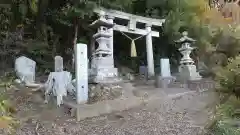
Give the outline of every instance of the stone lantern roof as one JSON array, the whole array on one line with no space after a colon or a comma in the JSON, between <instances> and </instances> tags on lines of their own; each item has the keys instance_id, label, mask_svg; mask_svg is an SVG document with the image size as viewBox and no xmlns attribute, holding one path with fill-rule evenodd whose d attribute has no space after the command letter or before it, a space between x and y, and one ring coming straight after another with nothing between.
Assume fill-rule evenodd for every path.
<instances>
[{"instance_id":1,"label":"stone lantern roof","mask_svg":"<svg viewBox=\"0 0 240 135\"><path fill-rule=\"evenodd\" d=\"M113 28L114 24L114 23L109 22L106 18L105 12L103 11L99 13L99 19L95 21L91 24L90 25L91 28L99 28L100 27Z\"/></svg>"},{"instance_id":2,"label":"stone lantern roof","mask_svg":"<svg viewBox=\"0 0 240 135\"><path fill-rule=\"evenodd\" d=\"M189 37L188 36L188 32L184 31L182 34L182 37L178 40L175 42L180 43L182 44L183 43L192 43L197 41Z\"/></svg>"}]
</instances>

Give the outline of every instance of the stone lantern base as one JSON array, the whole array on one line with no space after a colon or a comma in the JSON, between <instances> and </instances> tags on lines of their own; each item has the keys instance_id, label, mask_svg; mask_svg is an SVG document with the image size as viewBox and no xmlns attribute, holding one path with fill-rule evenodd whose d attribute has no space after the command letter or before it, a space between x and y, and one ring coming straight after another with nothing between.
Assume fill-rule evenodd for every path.
<instances>
[{"instance_id":1,"label":"stone lantern base","mask_svg":"<svg viewBox=\"0 0 240 135\"><path fill-rule=\"evenodd\" d=\"M118 69L116 68L91 68L93 69L89 69L89 81L92 83L102 83L100 84L109 83L117 83L121 81L119 77L118 76Z\"/></svg>"},{"instance_id":2,"label":"stone lantern base","mask_svg":"<svg viewBox=\"0 0 240 135\"><path fill-rule=\"evenodd\" d=\"M111 56L108 56L104 57L94 57L91 62L91 68L89 70L89 81L92 83L112 83L119 82L120 80L118 76L118 69L116 68L114 68L113 60Z\"/></svg>"},{"instance_id":3,"label":"stone lantern base","mask_svg":"<svg viewBox=\"0 0 240 135\"><path fill-rule=\"evenodd\" d=\"M199 80L203 78L199 75L199 72L197 72L196 67L195 65L180 65L179 68L179 79L184 80L192 80L190 81Z\"/></svg>"}]
</instances>

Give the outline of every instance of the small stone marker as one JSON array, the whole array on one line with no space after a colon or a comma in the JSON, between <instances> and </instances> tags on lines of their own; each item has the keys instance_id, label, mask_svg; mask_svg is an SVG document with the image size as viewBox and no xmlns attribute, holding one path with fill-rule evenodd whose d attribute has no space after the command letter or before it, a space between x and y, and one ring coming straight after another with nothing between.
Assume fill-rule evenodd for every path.
<instances>
[{"instance_id":1,"label":"small stone marker","mask_svg":"<svg viewBox=\"0 0 240 135\"><path fill-rule=\"evenodd\" d=\"M88 61L87 50L87 46L88 45L79 43L77 44L76 44L74 49L75 53L75 61L76 79L76 92L77 102L78 104L85 103L88 101Z\"/></svg>"},{"instance_id":2,"label":"small stone marker","mask_svg":"<svg viewBox=\"0 0 240 135\"><path fill-rule=\"evenodd\" d=\"M139 74L142 75L147 76L147 67L145 66L139 66Z\"/></svg>"},{"instance_id":3,"label":"small stone marker","mask_svg":"<svg viewBox=\"0 0 240 135\"><path fill-rule=\"evenodd\" d=\"M171 82L172 81L174 80L174 77L171 76L170 65L169 59L167 58L163 58L165 59L160 59L161 68L160 71L161 74L158 76L156 76L156 87L158 88L162 87L163 88L168 88L168 86Z\"/></svg>"},{"instance_id":4,"label":"small stone marker","mask_svg":"<svg viewBox=\"0 0 240 135\"><path fill-rule=\"evenodd\" d=\"M55 56L54 60L55 62L55 66L54 64L55 68L55 72L59 72L63 71L63 58L60 56Z\"/></svg>"},{"instance_id":5,"label":"small stone marker","mask_svg":"<svg viewBox=\"0 0 240 135\"><path fill-rule=\"evenodd\" d=\"M164 77L171 77L170 66L170 64L169 59L165 58L166 59L160 59L161 67L161 76Z\"/></svg>"}]
</instances>

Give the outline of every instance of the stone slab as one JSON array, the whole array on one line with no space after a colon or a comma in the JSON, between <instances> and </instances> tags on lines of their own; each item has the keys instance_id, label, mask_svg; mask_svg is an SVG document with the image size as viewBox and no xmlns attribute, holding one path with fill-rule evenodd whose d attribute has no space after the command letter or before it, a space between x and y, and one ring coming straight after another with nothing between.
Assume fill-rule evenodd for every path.
<instances>
[{"instance_id":1,"label":"stone slab","mask_svg":"<svg viewBox=\"0 0 240 135\"><path fill-rule=\"evenodd\" d=\"M192 81L188 81L187 84L188 89L193 90L197 90L197 91L205 89L214 89L215 88L215 84L214 81L201 79L201 80Z\"/></svg>"},{"instance_id":2,"label":"stone slab","mask_svg":"<svg viewBox=\"0 0 240 135\"><path fill-rule=\"evenodd\" d=\"M98 116L111 113L113 112L120 111L128 110L128 109L136 107L142 104L142 102L141 98L135 97L131 97L129 98L121 98L113 100L108 100L100 102L93 104L77 104L71 101L64 100L63 103L66 106L70 108L71 108L71 116L76 116L77 120L78 121L82 120L86 118L89 118Z\"/></svg>"}]
</instances>

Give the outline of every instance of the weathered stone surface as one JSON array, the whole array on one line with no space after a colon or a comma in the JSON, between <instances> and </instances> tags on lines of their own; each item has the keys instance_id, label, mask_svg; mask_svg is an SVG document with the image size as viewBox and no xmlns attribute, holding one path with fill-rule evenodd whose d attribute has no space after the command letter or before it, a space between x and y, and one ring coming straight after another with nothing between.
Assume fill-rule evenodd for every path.
<instances>
[{"instance_id":1,"label":"weathered stone surface","mask_svg":"<svg viewBox=\"0 0 240 135\"><path fill-rule=\"evenodd\" d=\"M211 80L203 79L196 81L188 81L187 83L187 87L191 90L205 90L214 89L215 87L215 82Z\"/></svg>"},{"instance_id":2,"label":"weathered stone surface","mask_svg":"<svg viewBox=\"0 0 240 135\"><path fill-rule=\"evenodd\" d=\"M108 83L117 83L121 81L121 80L118 76L118 72L117 68L112 68L107 67L103 68L91 68L89 71L89 80L90 82L103 84Z\"/></svg>"},{"instance_id":3,"label":"weathered stone surface","mask_svg":"<svg viewBox=\"0 0 240 135\"><path fill-rule=\"evenodd\" d=\"M199 75L199 71L198 73L195 65L181 65L179 66L180 78L178 79L185 80L199 80L203 78Z\"/></svg>"},{"instance_id":4,"label":"weathered stone surface","mask_svg":"<svg viewBox=\"0 0 240 135\"><path fill-rule=\"evenodd\" d=\"M164 77L171 77L170 64L169 59L167 58L163 58L165 59L160 59L161 69L160 67L161 71L161 76Z\"/></svg>"},{"instance_id":5,"label":"weathered stone surface","mask_svg":"<svg viewBox=\"0 0 240 135\"><path fill-rule=\"evenodd\" d=\"M122 87L118 85L110 85L112 84L107 85L101 84L97 84L99 85L90 85L89 88L89 98L88 103L90 104L95 103L101 101L107 100L111 100L121 97L123 93Z\"/></svg>"},{"instance_id":6,"label":"weathered stone surface","mask_svg":"<svg viewBox=\"0 0 240 135\"><path fill-rule=\"evenodd\" d=\"M97 83L107 83L118 82L118 72L117 68L114 68L114 64L112 48L109 47L112 46L113 46L113 44L111 45L110 39L111 39L113 33L108 31L110 30L109 29L113 28L114 24L111 22L107 21L105 16L105 12L101 12L100 14L99 12L99 19L93 22L90 26L92 26L92 28L97 28L97 33L93 35L93 39L92 46L94 46L96 42L98 44L97 48L92 52L91 66L89 71L89 78L90 82Z\"/></svg>"},{"instance_id":7,"label":"weathered stone surface","mask_svg":"<svg viewBox=\"0 0 240 135\"><path fill-rule=\"evenodd\" d=\"M17 79L16 82L21 83L30 84L35 82L35 72L36 62L31 59L24 56L22 56L18 58L15 61L15 68L16 76L18 77L18 81Z\"/></svg>"},{"instance_id":8,"label":"weathered stone surface","mask_svg":"<svg viewBox=\"0 0 240 135\"><path fill-rule=\"evenodd\" d=\"M75 70L76 80L75 84L76 90L76 100L78 104L86 103L88 99L88 65L88 61L87 56L88 58L88 53L87 48L88 48L86 44L79 43L74 46L74 48L76 61L75 68L76 68Z\"/></svg>"},{"instance_id":9,"label":"weathered stone surface","mask_svg":"<svg viewBox=\"0 0 240 135\"><path fill-rule=\"evenodd\" d=\"M72 92L76 91L72 84L72 77L71 73L66 71L61 71L63 72L52 72L50 73L47 81L44 86L45 92L45 102L47 103L49 99L48 100L50 92L51 93L55 96L57 97L57 105L60 106L63 102L63 97L66 96L67 96L67 92L73 93Z\"/></svg>"},{"instance_id":10,"label":"weathered stone surface","mask_svg":"<svg viewBox=\"0 0 240 135\"><path fill-rule=\"evenodd\" d=\"M54 63L55 68L55 72L59 72L63 71L64 67L63 66L63 58L60 56L55 56L54 60L55 64Z\"/></svg>"}]
</instances>

